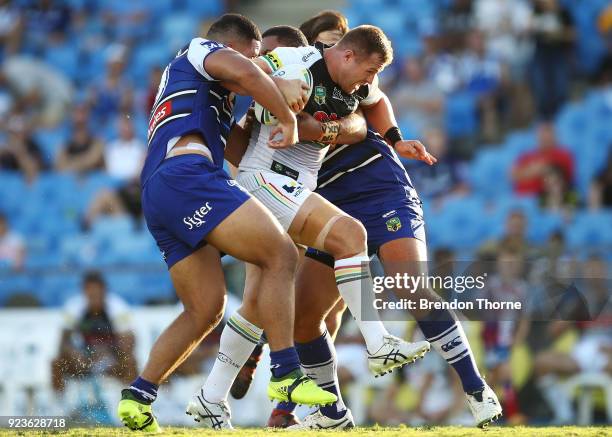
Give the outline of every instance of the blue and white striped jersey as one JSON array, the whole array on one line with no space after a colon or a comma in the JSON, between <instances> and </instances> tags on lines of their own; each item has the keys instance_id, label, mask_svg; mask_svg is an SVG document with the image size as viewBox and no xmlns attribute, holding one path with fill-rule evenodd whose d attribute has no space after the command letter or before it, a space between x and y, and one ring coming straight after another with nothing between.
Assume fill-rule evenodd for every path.
<instances>
[{"instance_id":1,"label":"blue and white striped jersey","mask_svg":"<svg viewBox=\"0 0 612 437\"><path fill-rule=\"evenodd\" d=\"M199 133L204 139L212 154L214 164L219 167L223 166L225 144L231 127L234 122L230 91L226 89L204 69L204 61L209 54L226 47L220 43L202 38L195 38L189 44L179 51L176 57L168 64L162 76L154 105L150 117L148 131L148 154L141 175L141 186L145 185L147 181L164 159L168 151L174 144L172 140L190 133Z\"/></svg>"},{"instance_id":2,"label":"blue and white striped jersey","mask_svg":"<svg viewBox=\"0 0 612 437\"><path fill-rule=\"evenodd\" d=\"M340 207L344 204L359 202L366 204L381 203L402 199L419 200L411 180L393 149L387 144L383 138L372 130L368 129L367 138L360 143L349 145L340 145L328 152L319 171L316 191L332 203Z\"/></svg>"}]
</instances>

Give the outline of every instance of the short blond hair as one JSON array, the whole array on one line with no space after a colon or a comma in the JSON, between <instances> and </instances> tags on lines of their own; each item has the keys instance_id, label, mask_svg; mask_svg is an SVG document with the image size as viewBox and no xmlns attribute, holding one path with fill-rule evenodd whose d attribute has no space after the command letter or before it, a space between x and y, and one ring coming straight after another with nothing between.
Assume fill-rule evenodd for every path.
<instances>
[{"instance_id":1,"label":"short blond hair","mask_svg":"<svg viewBox=\"0 0 612 437\"><path fill-rule=\"evenodd\" d=\"M385 66L390 64L393 60L393 50L389 39L380 28L370 25L362 25L349 30L336 45L339 47L353 50L359 56L369 56L375 53L380 55Z\"/></svg>"}]
</instances>

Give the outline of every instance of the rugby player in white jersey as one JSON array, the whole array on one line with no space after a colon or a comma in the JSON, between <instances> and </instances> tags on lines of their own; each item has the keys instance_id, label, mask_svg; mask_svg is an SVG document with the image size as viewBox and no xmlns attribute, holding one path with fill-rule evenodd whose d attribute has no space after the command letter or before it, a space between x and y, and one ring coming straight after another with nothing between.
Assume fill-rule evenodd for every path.
<instances>
[{"instance_id":1,"label":"rugby player in white jersey","mask_svg":"<svg viewBox=\"0 0 612 437\"><path fill-rule=\"evenodd\" d=\"M296 244L323 250L333 256L336 282L341 295L355 318L366 343L369 369L377 376L414 361L424 355L431 348L427 341L410 343L389 334L372 308L372 286L368 266L367 236L364 227L359 222L312 191L316 188L317 173L330 144L335 144L338 139L341 124L338 120L355 112L359 106L375 106L384 98L374 82L376 77L392 59L392 50L389 41L381 30L373 26L360 26L347 33L335 47L281 47L264 56L258 63L269 74L286 65L301 64L312 72L314 89L304 110L321 122L321 132L316 141L301 141L286 151L273 150L267 146L263 138L269 138L272 127L256 124L251 135L249 145L240 165L236 180L256 198L269 208ZM217 360L202 390L203 396L208 402L207 407L212 411L228 411L217 405L225 405L232 382L254 347L255 341L247 335L235 336L232 342L224 341L223 336L236 328L227 325L222 336L220 354L225 359ZM237 312L241 319L256 327L260 325L260 314L257 303L256 290L260 269L248 264L243 304ZM417 158L432 163L436 160L423 149ZM226 413L221 419L229 423L230 418ZM362 311L362 296L364 305L371 307Z\"/></svg>"}]
</instances>

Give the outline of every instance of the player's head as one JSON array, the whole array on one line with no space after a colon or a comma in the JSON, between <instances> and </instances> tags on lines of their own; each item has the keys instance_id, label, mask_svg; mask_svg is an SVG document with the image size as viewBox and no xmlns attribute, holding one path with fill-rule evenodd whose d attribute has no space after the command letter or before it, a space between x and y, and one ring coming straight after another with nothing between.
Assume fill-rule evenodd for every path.
<instances>
[{"instance_id":1,"label":"player's head","mask_svg":"<svg viewBox=\"0 0 612 437\"><path fill-rule=\"evenodd\" d=\"M262 41L261 54L264 55L278 47L300 47L308 45L308 41L302 32L298 29L292 26L282 25L276 26L267 29L262 35Z\"/></svg>"},{"instance_id":2,"label":"player's head","mask_svg":"<svg viewBox=\"0 0 612 437\"><path fill-rule=\"evenodd\" d=\"M260 51L261 43L261 34L256 24L248 18L239 14L229 13L231 14L225 14L212 24L207 33L206 38L222 43L246 56L250 58L258 56Z\"/></svg>"},{"instance_id":3,"label":"player's head","mask_svg":"<svg viewBox=\"0 0 612 437\"><path fill-rule=\"evenodd\" d=\"M104 308L106 289L106 283L101 273L97 271L89 271L84 274L82 284L84 293L88 303L88 309L94 313L101 312Z\"/></svg>"},{"instance_id":4,"label":"player's head","mask_svg":"<svg viewBox=\"0 0 612 437\"><path fill-rule=\"evenodd\" d=\"M300 26L300 30L304 33L309 43L313 44L318 41L328 45L332 45L338 42L348 31L348 22L345 16L337 11L327 10L319 13L306 21Z\"/></svg>"},{"instance_id":5,"label":"player's head","mask_svg":"<svg viewBox=\"0 0 612 437\"><path fill-rule=\"evenodd\" d=\"M377 74L381 72L393 59L393 52L390 41L380 28L368 25L361 25L347 32L338 43L330 49L335 60L330 66L328 62L328 67L336 83L347 93L353 93L361 86L372 83Z\"/></svg>"}]
</instances>

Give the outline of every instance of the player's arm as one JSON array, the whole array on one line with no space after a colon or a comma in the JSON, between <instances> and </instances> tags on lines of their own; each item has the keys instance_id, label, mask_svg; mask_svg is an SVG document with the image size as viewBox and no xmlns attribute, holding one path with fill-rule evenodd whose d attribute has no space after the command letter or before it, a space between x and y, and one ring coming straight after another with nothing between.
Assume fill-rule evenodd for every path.
<instances>
[{"instance_id":1,"label":"player's arm","mask_svg":"<svg viewBox=\"0 0 612 437\"><path fill-rule=\"evenodd\" d=\"M288 105L280 91L271 78L246 57L231 49L220 49L209 54L204 60L204 69L212 77L220 81L230 90L238 89L253 97L260 104L276 116L279 121L277 128L272 131L270 138L269 145L276 148L286 147L298 141L297 124L295 116ZM272 140L278 133L282 133L282 138L278 140Z\"/></svg>"},{"instance_id":2,"label":"player's arm","mask_svg":"<svg viewBox=\"0 0 612 437\"><path fill-rule=\"evenodd\" d=\"M252 108L250 108L244 118L239 123L235 123L231 130L227 140L224 156L227 161L234 167L238 167L243 156L248 146L250 138L252 127L254 120L254 116Z\"/></svg>"},{"instance_id":3,"label":"player's arm","mask_svg":"<svg viewBox=\"0 0 612 437\"><path fill-rule=\"evenodd\" d=\"M367 135L367 126L364 115L358 109L358 113L354 113L340 119L326 122L321 122L317 120L311 115L305 112L298 115L298 128L300 141L313 141L326 144L354 144L363 141Z\"/></svg>"},{"instance_id":4,"label":"player's arm","mask_svg":"<svg viewBox=\"0 0 612 437\"><path fill-rule=\"evenodd\" d=\"M360 105L368 122L372 127L376 131L391 145L401 157L423 161L432 166L437 160L434 156L429 153L421 142L416 140L404 140L397 124L392 106L387 96L374 84L374 90Z\"/></svg>"}]
</instances>

